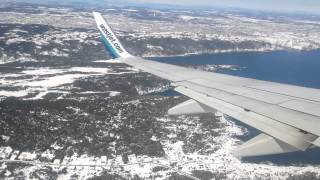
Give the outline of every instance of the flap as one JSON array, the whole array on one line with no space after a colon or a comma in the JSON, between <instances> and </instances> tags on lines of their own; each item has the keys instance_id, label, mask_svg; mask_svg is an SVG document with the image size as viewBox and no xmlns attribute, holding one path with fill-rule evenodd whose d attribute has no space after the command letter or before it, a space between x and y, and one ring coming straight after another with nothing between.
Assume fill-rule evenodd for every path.
<instances>
[{"instance_id":1,"label":"flap","mask_svg":"<svg viewBox=\"0 0 320 180\"><path fill-rule=\"evenodd\" d=\"M288 144L276 139L263 133L255 137L239 147L234 153L235 156L240 157L260 156L265 155L269 155L285 153L297 151L299 151L300 150Z\"/></svg>"},{"instance_id":2,"label":"flap","mask_svg":"<svg viewBox=\"0 0 320 180\"><path fill-rule=\"evenodd\" d=\"M205 105L201 104L198 102L192 99L191 99L176 106L170 109L169 108L168 114L171 115L180 115L197 114L201 114L206 113L213 112L213 110Z\"/></svg>"}]
</instances>

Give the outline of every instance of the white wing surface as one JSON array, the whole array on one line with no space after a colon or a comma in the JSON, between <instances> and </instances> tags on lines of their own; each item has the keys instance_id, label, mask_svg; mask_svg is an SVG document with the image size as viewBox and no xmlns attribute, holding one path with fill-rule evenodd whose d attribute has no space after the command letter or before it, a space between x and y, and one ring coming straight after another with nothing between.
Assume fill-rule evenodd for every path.
<instances>
[{"instance_id":1,"label":"white wing surface","mask_svg":"<svg viewBox=\"0 0 320 180\"><path fill-rule=\"evenodd\" d=\"M148 60L130 55L123 47L108 25L99 13L94 13L95 18L103 40L107 48L113 57L121 59L125 63L138 69L142 70L171 81L176 91L188 96L192 99L169 110L169 114L176 115L219 111L241 121L246 124L261 131L261 134L240 146L234 153L237 156L243 157L275 154L284 153L295 151L304 151L311 147L320 146L320 90L252 79L202 71Z\"/></svg>"}]
</instances>

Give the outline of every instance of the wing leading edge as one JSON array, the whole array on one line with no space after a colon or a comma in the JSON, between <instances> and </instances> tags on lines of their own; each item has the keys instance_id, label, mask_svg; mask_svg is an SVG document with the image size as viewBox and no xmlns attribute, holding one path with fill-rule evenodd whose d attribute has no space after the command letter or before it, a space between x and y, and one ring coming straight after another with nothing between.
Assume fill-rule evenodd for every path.
<instances>
[{"instance_id":1,"label":"wing leading edge","mask_svg":"<svg viewBox=\"0 0 320 180\"><path fill-rule=\"evenodd\" d=\"M173 65L146 60L130 55L124 48L107 23L99 13L93 12L94 16L103 41L107 49L114 58L118 58L125 63L134 67L171 81L177 91L193 99L179 105L169 110L169 114L173 115L199 113L212 112L219 111L241 121L246 124L264 132L240 146L234 153L237 156L243 157L276 154L297 151L304 151L315 146L320 147L320 90L257 80L201 71Z\"/></svg>"}]
</instances>

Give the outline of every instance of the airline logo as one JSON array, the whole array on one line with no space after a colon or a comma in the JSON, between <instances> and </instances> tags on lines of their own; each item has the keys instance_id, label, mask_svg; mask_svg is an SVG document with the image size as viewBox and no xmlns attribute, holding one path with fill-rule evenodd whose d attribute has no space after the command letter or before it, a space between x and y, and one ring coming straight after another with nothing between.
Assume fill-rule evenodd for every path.
<instances>
[{"instance_id":1,"label":"airline logo","mask_svg":"<svg viewBox=\"0 0 320 180\"><path fill-rule=\"evenodd\" d=\"M108 29L102 24L101 23L100 27L106 36L106 37L108 41L109 42L113 45L114 49L115 47L118 52L119 53L123 53L124 51L121 46L120 44L112 32L108 31Z\"/></svg>"}]
</instances>

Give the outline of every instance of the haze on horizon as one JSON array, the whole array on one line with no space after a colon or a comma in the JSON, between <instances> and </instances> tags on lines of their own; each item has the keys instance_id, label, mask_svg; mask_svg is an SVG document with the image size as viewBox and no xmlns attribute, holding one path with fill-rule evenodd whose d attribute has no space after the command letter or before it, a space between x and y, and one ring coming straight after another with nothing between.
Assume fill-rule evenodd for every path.
<instances>
[{"instance_id":1,"label":"haze on horizon","mask_svg":"<svg viewBox=\"0 0 320 180\"><path fill-rule=\"evenodd\" d=\"M61 4L84 3L88 4L103 5L117 5L121 6L126 5L144 6L148 6L152 5L154 6L161 5L162 9L166 4L170 8L174 6L185 7L204 8L239 8L251 10L270 11L288 13L299 13L320 14L320 0L223 0L225 1L217 0L174 0L176 1L168 0L28 0L30 1L22 0L1 0L4 2L14 2L12 1L21 2L26 2L30 3L34 2L44 4L48 3Z\"/></svg>"},{"instance_id":2,"label":"haze on horizon","mask_svg":"<svg viewBox=\"0 0 320 180\"><path fill-rule=\"evenodd\" d=\"M168 0L122 0L123 2L146 3L158 3L172 5L178 5L206 7L228 7L241 8L255 10L277 11L280 12L302 12L320 14L320 0L266 0L268 1L260 0L223 0L225 1L217 0L174 0L176 1Z\"/></svg>"}]
</instances>

